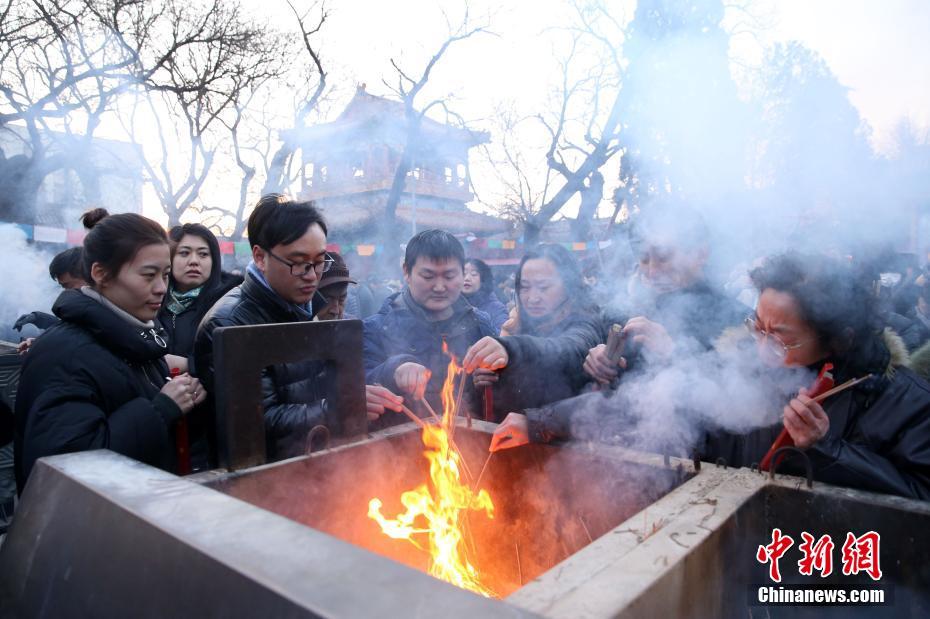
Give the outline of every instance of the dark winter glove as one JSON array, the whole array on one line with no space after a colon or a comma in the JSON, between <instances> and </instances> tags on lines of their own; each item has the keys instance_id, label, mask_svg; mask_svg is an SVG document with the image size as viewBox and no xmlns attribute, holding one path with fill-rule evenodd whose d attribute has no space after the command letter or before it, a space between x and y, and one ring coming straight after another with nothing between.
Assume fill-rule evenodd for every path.
<instances>
[{"instance_id":1,"label":"dark winter glove","mask_svg":"<svg viewBox=\"0 0 930 619\"><path fill-rule=\"evenodd\" d=\"M42 312L35 311L21 316L18 318L13 327L16 331L21 331L24 326L28 324L33 324L38 328L44 330L59 322L59 319L53 315Z\"/></svg>"}]
</instances>

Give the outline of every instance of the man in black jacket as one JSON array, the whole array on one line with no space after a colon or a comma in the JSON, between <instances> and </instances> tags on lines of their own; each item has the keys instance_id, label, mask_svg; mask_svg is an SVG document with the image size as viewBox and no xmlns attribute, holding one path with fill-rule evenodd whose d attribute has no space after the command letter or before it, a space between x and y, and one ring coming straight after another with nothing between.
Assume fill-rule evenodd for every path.
<instances>
[{"instance_id":1,"label":"man in black jacket","mask_svg":"<svg viewBox=\"0 0 930 619\"><path fill-rule=\"evenodd\" d=\"M198 329L194 347L195 364L199 377L213 389L213 331L219 327L312 321L311 301L317 290L322 275L332 262L326 251L326 225L321 215L311 202L296 202L272 193L260 199L248 221L248 235L252 248L253 261L247 267L244 283L223 296L205 316ZM326 425L334 421L324 399L325 388L324 363L317 361L272 366L263 373L262 383L265 424L269 460L305 454L308 434L315 425ZM401 398L369 388L369 414L400 409Z\"/></svg>"}]
</instances>

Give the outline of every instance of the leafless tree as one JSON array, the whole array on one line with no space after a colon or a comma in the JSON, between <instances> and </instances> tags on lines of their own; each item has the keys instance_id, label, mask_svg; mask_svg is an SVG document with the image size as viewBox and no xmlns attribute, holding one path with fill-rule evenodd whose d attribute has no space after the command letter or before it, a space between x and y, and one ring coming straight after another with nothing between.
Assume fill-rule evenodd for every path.
<instances>
[{"instance_id":1,"label":"leafless tree","mask_svg":"<svg viewBox=\"0 0 930 619\"><path fill-rule=\"evenodd\" d=\"M457 117L448 107L445 99L435 99L423 105L419 104L418 97L426 86L438 64L451 46L482 33L489 33L487 24L476 25L470 17L467 4L461 20L455 27L446 14L446 21L449 34L416 77L402 67L395 59L391 59L391 64L395 72L395 83L384 80L385 85L402 102L405 122L405 130L404 144L388 195L383 216L383 239L387 254L384 264L396 264L396 255L399 249L397 241L399 234L396 224L396 210L405 187L408 173L411 169L416 147L419 141L423 119L434 109L441 108L446 112L447 118Z\"/></svg>"},{"instance_id":2,"label":"leafless tree","mask_svg":"<svg viewBox=\"0 0 930 619\"><path fill-rule=\"evenodd\" d=\"M183 54L177 55L164 64L164 68L138 91L127 131L143 163L146 179L152 186L171 225L177 225L189 209L204 210L201 192L214 167L219 148L229 128L239 126L243 110L266 83L282 74L286 61L283 56L286 39L266 24L257 23L244 14L238 4L215 0L211 6L197 8L172 3L168 9L173 27L162 35L177 40L197 39L197 43L188 46ZM149 119L154 123L156 148L145 149L146 137L153 133L143 119ZM145 135L138 130L145 126Z\"/></svg>"},{"instance_id":3,"label":"leafless tree","mask_svg":"<svg viewBox=\"0 0 930 619\"><path fill-rule=\"evenodd\" d=\"M299 13L292 3L287 0L298 24L301 42L311 63L306 65L298 62L298 66L306 66L298 81L307 88L297 105L292 126L293 129L303 128L322 100L327 86L327 73L324 69L319 48L314 39L320 32L330 15L324 3L315 3L304 13ZM281 142L272 157L264 185L261 194L280 192L289 185L287 171L298 146L286 131L280 135Z\"/></svg>"},{"instance_id":4,"label":"leafless tree","mask_svg":"<svg viewBox=\"0 0 930 619\"><path fill-rule=\"evenodd\" d=\"M621 85L623 68L620 50L624 28L602 2L578 2L574 3L576 19L565 31L568 35L567 52L558 62L560 80L550 110L520 120L538 122L548 137L543 166L518 153L514 144L518 138L503 141L503 153L494 164L510 194L504 198L503 213L515 218L524 226L525 243L532 245L536 243L542 230L578 193L581 197L579 213L573 225L576 238L590 238L590 225L603 198L605 182L601 170L606 163L621 151ZM515 131L517 125L511 118L504 121L504 133Z\"/></svg>"}]
</instances>

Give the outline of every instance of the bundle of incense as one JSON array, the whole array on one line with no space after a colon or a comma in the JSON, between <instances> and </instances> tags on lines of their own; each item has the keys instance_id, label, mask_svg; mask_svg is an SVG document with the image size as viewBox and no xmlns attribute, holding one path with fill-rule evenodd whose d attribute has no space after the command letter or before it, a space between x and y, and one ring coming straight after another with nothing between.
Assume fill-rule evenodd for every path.
<instances>
[{"instance_id":1,"label":"bundle of incense","mask_svg":"<svg viewBox=\"0 0 930 619\"><path fill-rule=\"evenodd\" d=\"M624 352L626 336L623 332L623 327L618 324L613 324L609 331L606 344L606 353L607 357L610 361L615 363L619 361Z\"/></svg>"},{"instance_id":2,"label":"bundle of incense","mask_svg":"<svg viewBox=\"0 0 930 619\"><path fill-rule=\"evenodd\" d=\"M812 398L813 401L819 403L834 395L853 387L866 380L873 377L872 373L867 375L849 380ZM787 429L783 429L781 433L772 446L760 465L760 470L768 471L771 464L771 460L775 453L779 448L793 444Z\"/></svg>"},{"instance_id":3,"label":"bundle of incense","mask_svg":"<svg viewBox=\"0 0 930 619\"><path fill-rule=\"evenodd\" d=\"M831 372L833 365L832 363L825 363L818 374L814 382L809 389L809 393L815 397L827 392L834 386L833 376ZM782 430L765 455L760 463L760 470L764 471L768 471L772 465L772 459L776 451L784 447L793 446L794 442L786 427Z\"/></svg>"},{"instance_id":4,"label":"bundle of incense","mask_svg":"<svg viewBox=\"0 0 930 619\"><path fill-rule=\"evenodd\" d=\"M175 441L177 465L177 470L179 475L189 475L192 471L188 424L186 416L182 416L175 425ZM181 369L173 366L170 370L169 380L176 378L181 375Z\"/></svg>"}]
</instances>

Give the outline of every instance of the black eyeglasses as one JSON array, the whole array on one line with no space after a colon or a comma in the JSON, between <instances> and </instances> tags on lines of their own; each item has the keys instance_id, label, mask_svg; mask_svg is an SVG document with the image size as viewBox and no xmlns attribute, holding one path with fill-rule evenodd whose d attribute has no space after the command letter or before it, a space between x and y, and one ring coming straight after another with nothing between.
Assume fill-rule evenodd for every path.
<instances>
[{"instance_id":1,"label":"black eyeglasses","mask_svg":"<svg viewBox=\"0 0 930 619\"><path fill-rule=\"evenodd\" d=\"M291 262L279 257L269 250L265 250L272 258L289 267L291 275L297 277L302 277L308 275L312 269L318 277L329 270L335 261L327 254L324 260L317 262L301 262L297 263Z\"/></svg>"}]
</instances>

